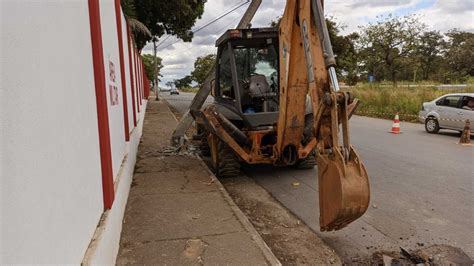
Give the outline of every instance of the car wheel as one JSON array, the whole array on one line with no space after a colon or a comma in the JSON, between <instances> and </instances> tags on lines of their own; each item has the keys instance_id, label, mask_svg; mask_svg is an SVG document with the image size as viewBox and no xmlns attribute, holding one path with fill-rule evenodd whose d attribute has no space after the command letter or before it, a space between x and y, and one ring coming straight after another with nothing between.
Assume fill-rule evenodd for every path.
<instances>
[{"instance_id":1,"label":"car wheel","mask_svg":"<svg viewBox=\"0 0 474 266\"><path fill-rule=\"evenodd\" d=\"M437 120L438 119L432 118L434 117L430 117L425 120L425 130L429 133L434 134L438 133L440 128L439 129L439 124Z\"/></svg>"}]
</instances>

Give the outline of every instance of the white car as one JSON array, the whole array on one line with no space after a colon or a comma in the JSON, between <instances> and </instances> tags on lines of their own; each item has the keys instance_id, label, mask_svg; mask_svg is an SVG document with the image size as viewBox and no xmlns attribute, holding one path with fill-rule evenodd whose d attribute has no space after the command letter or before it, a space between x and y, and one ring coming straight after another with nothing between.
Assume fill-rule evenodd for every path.
<instances>
[{"instance_id":1,"label":"white car","mask_svg":"<svg viewBox=\"0 0 474 266\"><path fill-rule=\"evenodd\" d=\"M420 122L424 123L426 131L434 134L438 133L440 129L448 129L458 131L462 131L465 125L465 121L468 120L471 122L471 134L474 134L474 93L453 93L444 95L430 102L426 102L422 104L422 108L419 114L419 118Z\"/></svg>"}]
</instances>

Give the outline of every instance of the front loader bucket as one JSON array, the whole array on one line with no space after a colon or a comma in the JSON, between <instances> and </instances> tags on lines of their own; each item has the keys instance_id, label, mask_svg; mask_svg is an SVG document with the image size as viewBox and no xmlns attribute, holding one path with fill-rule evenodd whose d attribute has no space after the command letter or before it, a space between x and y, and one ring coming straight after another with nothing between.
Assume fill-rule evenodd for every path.
<instances>
[{"instance_id":1,"label":"front loader bucket","mask_svg":"<svg viewBox=\"0 0 474 266\"><path fill-rule=\"evenodd\" d=\"M318 155L319 200L320 208L320 230L325 231L340 230L364 214L368 207L370 198L368 176L365 167L360 161L356 153L351 147L349 160L345 162L340 152L336 150L335 154L329 155Z\"/></svg>"}]
</instances>

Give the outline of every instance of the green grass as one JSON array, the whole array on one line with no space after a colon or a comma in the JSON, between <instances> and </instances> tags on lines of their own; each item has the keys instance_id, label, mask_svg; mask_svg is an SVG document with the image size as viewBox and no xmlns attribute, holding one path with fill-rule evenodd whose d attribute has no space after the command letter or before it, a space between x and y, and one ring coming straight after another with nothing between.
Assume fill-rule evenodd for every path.
<instances>
[{"instance_id":1,"label":"green grass","mask_svg":"<svg viewBox=\"0 0 474 266\"><path fill-rule=\"evenodd\" d=\"M179 88L180 93L181 92L185 92L196 93L199 89L200 88L186 87L181 87L183 88Z\"/></svg>"},{"instance_id":2,"label":"green grass","mask_svg":"<svg viewBox=\"0 0 474 266\"><path fill-rule=\"evenodd\" d=\"M400 116L400 119L406 121L417 121L417 116L423 102L431 101L438 97L448 93L461 92L474 92L474 84L464 89L452 90L443 90L428 86L412 87L408 87L408 85L400 85L396 86L384 84L382 86L379 84L362 84L355 87L352 87L346 90L354 93L355 97L359 99L361 103L357 109L356 113L360 115L381 118L392 119L397 112Z\"/></svg>"}]
</instances>

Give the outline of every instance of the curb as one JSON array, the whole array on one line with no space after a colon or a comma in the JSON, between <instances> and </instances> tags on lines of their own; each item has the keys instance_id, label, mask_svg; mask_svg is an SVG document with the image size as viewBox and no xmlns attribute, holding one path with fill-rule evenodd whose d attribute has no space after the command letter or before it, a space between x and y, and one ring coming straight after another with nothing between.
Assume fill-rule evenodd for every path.
<instances>
[{"instance_id":1,"label":"curb","mask_svg":"<svg viewBox=\"0 0 474 266\"><path fill-rule=\"evenodd\" d=\"M262 239L260 235L256 230L248 219L238 207L232 199L225 188L215 175L212 172L207 165L200 156L196 155L203 167L207 170L209 174L211 179L218 185L220 191L229 205L240 222L243 226L250 234L252 238L255 242L262 252L265 258L270 265L282 265L281 263L274 254L263 239Z\"/></svg>"},{"instance_id":2,"label":"curb","mask_svg":"<svg viewBox=\"0 0 474 266\"><path fill-rule=\"evenodd\" d=\"M252 239L257 245L260 249L265 258L270 265L275 265L279 266L282 265L281 263L274 254L259 234L245 215L235 203L230 196L225 188L222 184L199 155L194 156L200 161L201 165L205 168L209 175L212 181L217 184L222 195L231 208L235 215L246 231L250 233ZM179 121L175 115L171 110L168 103L166 101L165 103L169 111L175 119L177 121Z\"/></svg>"}]
</instances>

